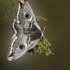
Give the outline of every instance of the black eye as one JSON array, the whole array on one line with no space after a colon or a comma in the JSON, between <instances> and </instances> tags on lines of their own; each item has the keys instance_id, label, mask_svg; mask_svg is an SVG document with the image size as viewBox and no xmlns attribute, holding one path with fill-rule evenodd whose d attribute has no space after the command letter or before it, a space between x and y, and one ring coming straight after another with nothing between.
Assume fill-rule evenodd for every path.
<instances>
[{"instance_id":1,"label":"black eye","mask_svg":"<svg viewBox=\"0 0 70 70\"><path fill-rule=\"evenodd\" d=\"M23 44L19 46L19 50L20 48L21 50L25 48L25 45Z\"/></svg>"},{"instance_id":2,"label":"black eye","mask_svg":"<svg viewBox=\"0 0 70 70\"><path fill-rule=\"evenodd\" d=\"M31 16L29 15L31 14L26 13L25 16L28 20Z\"/></svg>"}]
</instances>

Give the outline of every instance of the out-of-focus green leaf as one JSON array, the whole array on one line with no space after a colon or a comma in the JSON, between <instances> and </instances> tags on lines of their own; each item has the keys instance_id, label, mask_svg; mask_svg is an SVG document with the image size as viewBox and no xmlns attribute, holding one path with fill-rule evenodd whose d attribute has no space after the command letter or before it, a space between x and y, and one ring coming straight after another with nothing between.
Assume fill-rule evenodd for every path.
<instances>
[{"instance_id":1,"label":"out-of-focus green leaf","mask_svg":"<svg viewBox=\"0 0 70 70\"><path fill-rule=\"evenodd\" d=\"M6 0L5 4L3 8L2 12L4 15L3 20L8 21L8 18L7 13L10 13L10 6L13 6L16 10L16 5L15 0L9 0L9 2Z\"/></svg>"},{"instance_id":2,"label":"out-of-focus green leaf","mask_svg":"<svg viewBox=\"0 0 70 70\"><path fill-rule=\"evenodd\" d=\"M9 19L7 15L5 14L3 18L4 21L5 19L5 22L9 20L7 19Z\"/></svg>"},{"instance_id":3,"label":"out-of-focus green leaf","mask_svg":"<svg viewBox=\"0 0 70 70\"><path fill-rule=\"evenodd\" d=\"M11 6L13 6L16 10L16 4L14 0L10 0L10 2Z\"/></svg>"}]
</instances>

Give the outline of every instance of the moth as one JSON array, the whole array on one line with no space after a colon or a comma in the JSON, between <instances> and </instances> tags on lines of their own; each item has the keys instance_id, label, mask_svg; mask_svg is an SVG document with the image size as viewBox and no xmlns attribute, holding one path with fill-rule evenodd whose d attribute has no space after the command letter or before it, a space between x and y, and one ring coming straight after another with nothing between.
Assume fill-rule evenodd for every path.
<instances>
[{"instance_id":1,"label":"moth","mask_svg":"<svg viewBox=\"0 0 70 70\"><path fill-rule=\"evenodd\" d=\"M31 7L27 1L25 0L19 0L17 12L16 16L14 20L13 25L14 34L11 41L11 45L9 53L7 57L8 60L11 61L15 60L19 58L23 55L29 50L35 47L39 40L42 38L43 34L42 30L41 29L36 20L35 16Z\"/></svg>"}]
</instances>

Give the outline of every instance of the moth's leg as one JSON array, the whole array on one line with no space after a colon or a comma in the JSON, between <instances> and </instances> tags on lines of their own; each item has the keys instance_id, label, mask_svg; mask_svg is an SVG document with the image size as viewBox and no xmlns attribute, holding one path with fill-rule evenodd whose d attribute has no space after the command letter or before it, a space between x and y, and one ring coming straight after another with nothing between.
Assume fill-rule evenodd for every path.
<instances>
[{"instance_id":1,"label":"moth's leg","mask_svg":"<svg viewBox=\"0 0 70 70\"><path fill-rule=\"evenodd\" d=\"M31 30L33 26L34 20L33 22L33 18L32 20L29 24L29 30Z\"/></svg>"},{"instance_id":2,"label":"moth's leg","mask_svg":"<svg viewBox=\"0 0 70 70\"><path fill-rule=\"evenodd\" d=\"M29 30L31 30L32 26L32 25L31 21L29 25Z\"/></svg>"},{"instance_id":3,"label":"moth's leg","mask_svg":"<svg viewBox=\"0 0 70 70\"><path fill-rule=\"evenodd\" d=\"M28 44L30 44L30 36L28 34L27 43Z\"/></svg>"}]
</instances>

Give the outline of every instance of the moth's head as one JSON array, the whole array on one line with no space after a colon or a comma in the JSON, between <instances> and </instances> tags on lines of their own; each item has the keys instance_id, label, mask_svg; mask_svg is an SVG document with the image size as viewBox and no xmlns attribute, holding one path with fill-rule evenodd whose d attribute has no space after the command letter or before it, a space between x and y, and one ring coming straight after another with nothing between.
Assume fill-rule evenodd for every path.
<instances>
[{"instance_id":1,"label":"moth's head","mask_svg":"<svg viewBox=\"0 0 70 70\"><path fill-rule=\"evenodd\" d=\"M7 57L8 60L11 61L15 60L19 58L23 55L28 51L27 42L26 43L27 39L27 36L26 35L23 37L17 38L15 37L11 44L11 47L9 53Z\"/></svg>"},{"instance_id":2,"label":"moth's head","mask_svg":"<svg viewBox=\"0 0 70 70\"><path fill-rule=\"evenodd\" d=\"M19 2L21 5L25 5L26 0L19 0Z\"/></svg>"}]
</instances>

